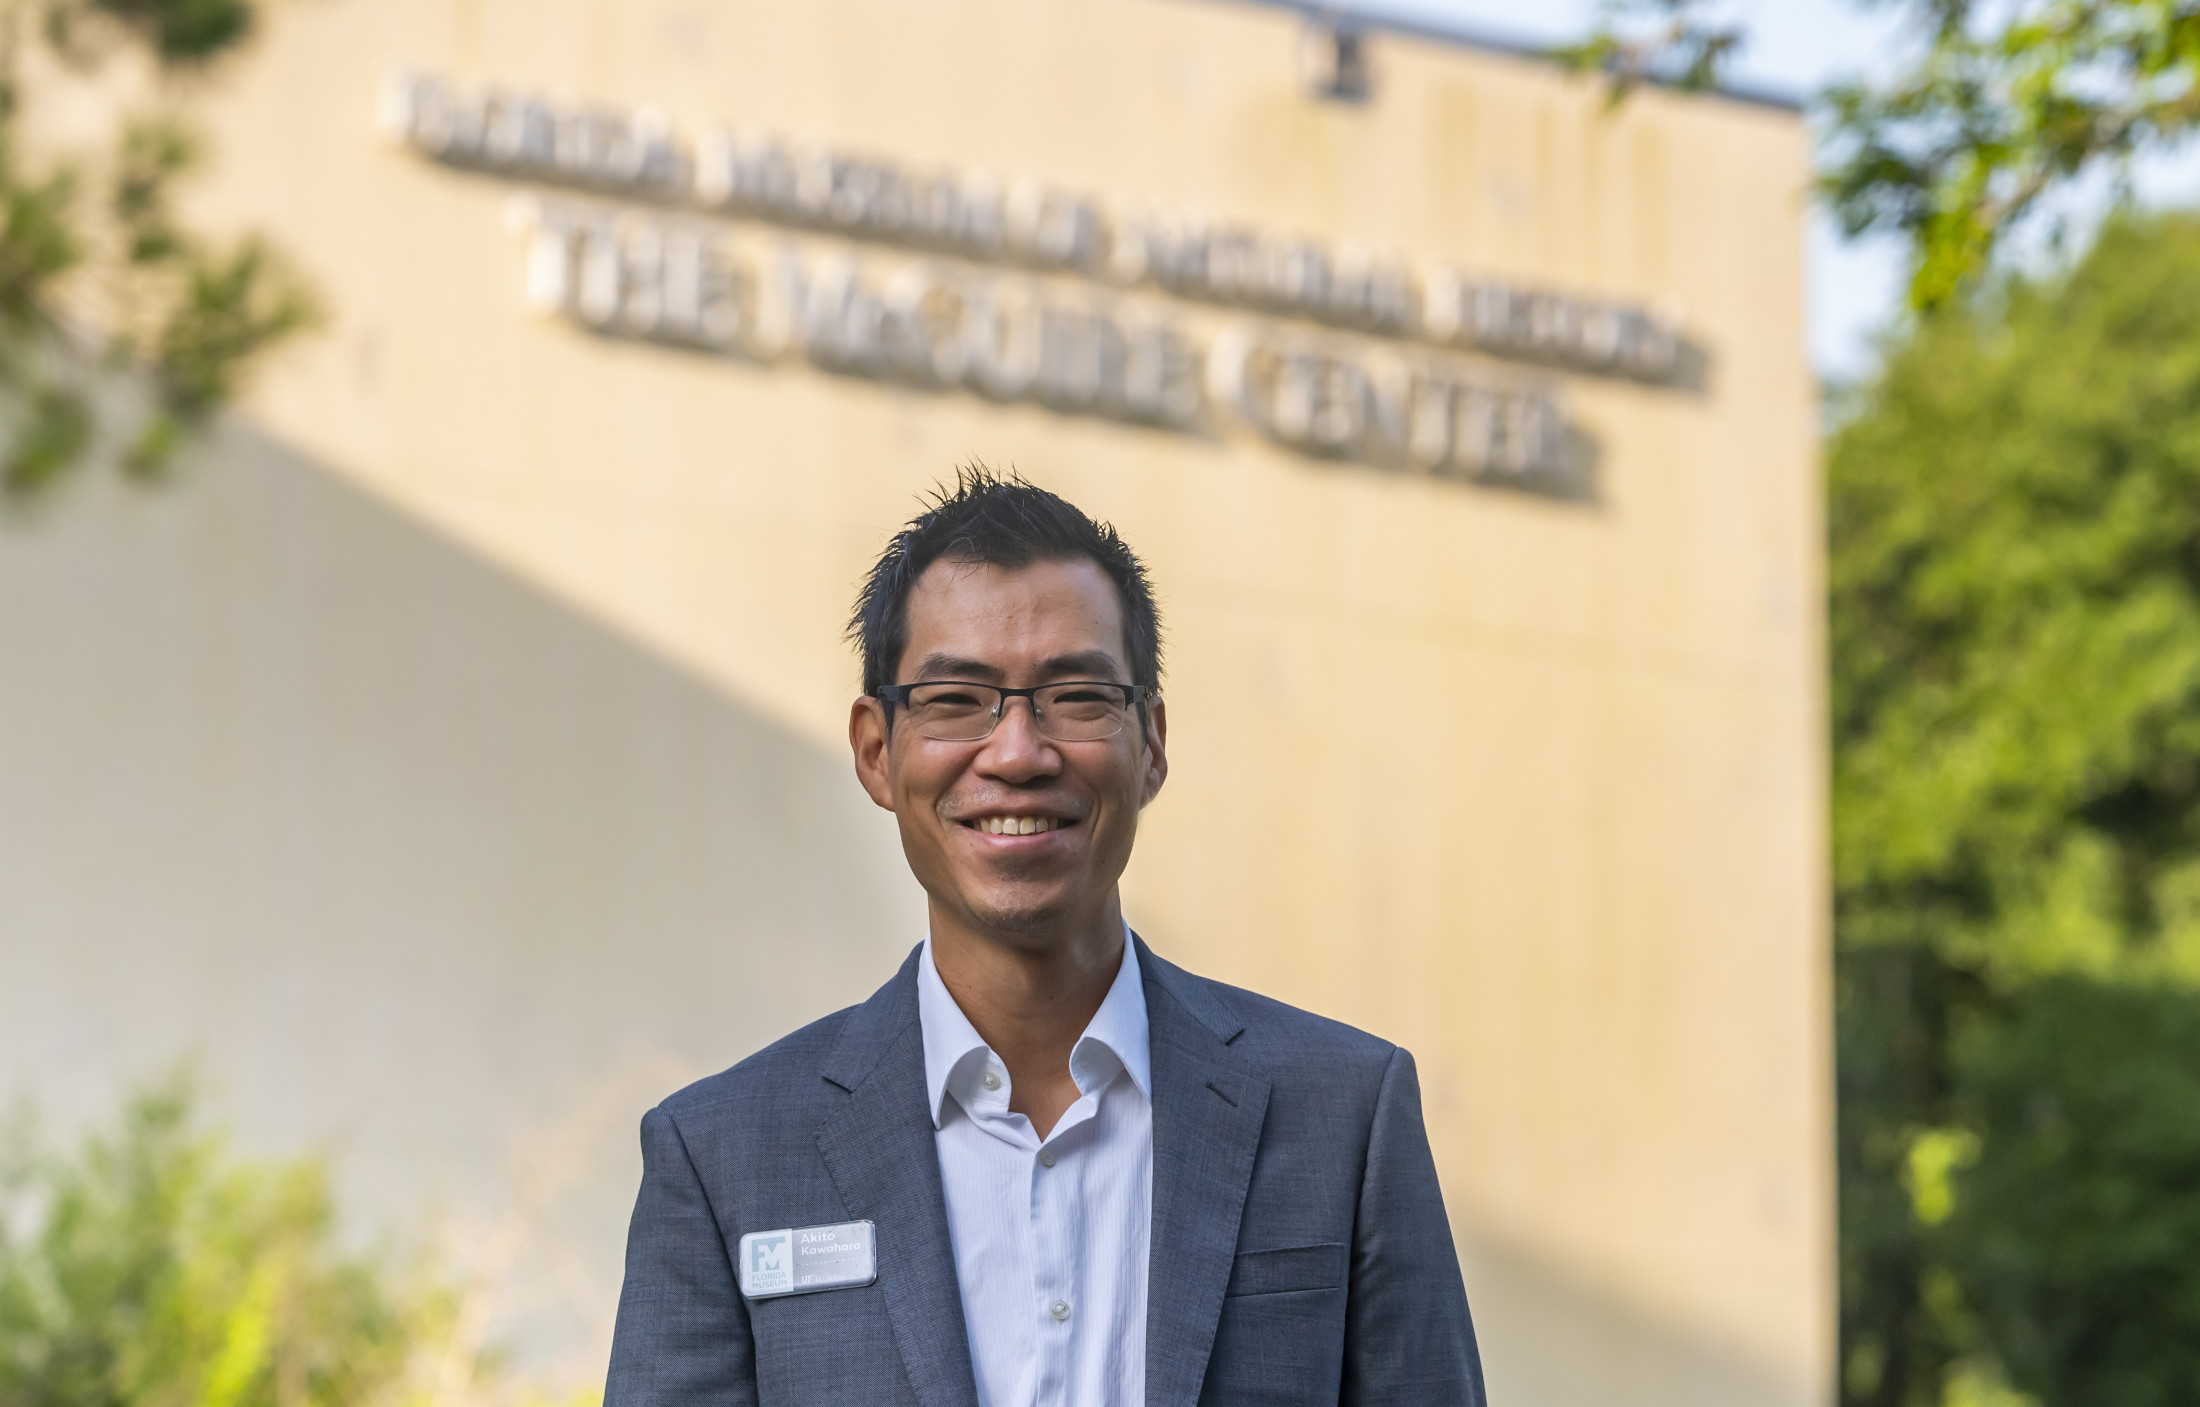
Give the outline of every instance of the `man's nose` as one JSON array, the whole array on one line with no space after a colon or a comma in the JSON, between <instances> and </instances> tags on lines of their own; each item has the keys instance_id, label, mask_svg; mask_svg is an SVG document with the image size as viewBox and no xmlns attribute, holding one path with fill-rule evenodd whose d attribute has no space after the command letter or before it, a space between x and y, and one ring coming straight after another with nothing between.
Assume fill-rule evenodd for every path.
<instances>
[{"instance_id":1,"label":"man's nose","mask_svg":"<svg viewBox=\"0 0 2200 1407\"><path fill-rule=\"evenodd\" d=\"M1039 730L1032 700L1020 697L1005 700L1003 711L978 759L980 768L1009 782L1059 772L1061 763L1060 753Z\"/></svg>"}]
</instances>

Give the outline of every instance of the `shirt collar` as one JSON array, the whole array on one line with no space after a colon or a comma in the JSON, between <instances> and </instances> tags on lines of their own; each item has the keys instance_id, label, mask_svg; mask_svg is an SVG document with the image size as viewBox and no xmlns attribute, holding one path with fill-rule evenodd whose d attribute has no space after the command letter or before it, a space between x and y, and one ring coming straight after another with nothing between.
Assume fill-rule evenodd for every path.
<instances>
[{"instance_id":1,"label":"shirt collar","mask_svg":"<svg viewBox=\"0 0 2200 1407\"><path fill-rule=\"evenodd\" d=\"M1129 1076L1145 1097L1151 1100L1149 1020L1134 943L1126 925L1123 958L1111 987L1071 1053L1071 1070L1081 1092L1089 1093L1105 1084L1118 1066ZM998 1061L946 988L936 969L929 934L922 948L917 977L929 1110L936 1130L943 1124L950 1083L967 1062L974 1070Z\"/></svg>"}]
</instances>

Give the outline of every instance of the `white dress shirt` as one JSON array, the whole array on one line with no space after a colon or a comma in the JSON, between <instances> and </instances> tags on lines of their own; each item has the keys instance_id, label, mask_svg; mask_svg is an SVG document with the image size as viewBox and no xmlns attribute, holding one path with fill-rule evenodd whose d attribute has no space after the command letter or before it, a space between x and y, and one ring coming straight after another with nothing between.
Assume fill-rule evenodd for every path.
<instances>
[{"instance_id":1,"label":"white dress shirt","mask_svg":"<svg viewBox=\"0 0 2200 1407\"><path fill-rule=\"evenodd\" d=\"M1122 964L1103 1002L1073 1049L1069 1070L1081 1095L1042 1142L1025 1115L1010 1112L1009 1072L960 1009L937 973L928 937L919 964L918 989L927 1081L951 1239L980 1407L1143 1407L1152 1173L1152 1122L1148 1015L1134 949L1126 933Z\"/></svg>"}]
</instances>

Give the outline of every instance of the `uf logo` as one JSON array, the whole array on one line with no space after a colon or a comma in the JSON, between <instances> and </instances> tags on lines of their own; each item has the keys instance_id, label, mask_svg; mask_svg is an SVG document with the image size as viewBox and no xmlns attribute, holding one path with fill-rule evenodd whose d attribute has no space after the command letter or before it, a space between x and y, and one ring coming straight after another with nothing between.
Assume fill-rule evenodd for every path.
<instances>
[{"instance_id":1,"label":"uf logo","mask_svg":"<svg viewBox=\"0 0 2200 1407\"><path fill-rule=\"evenodd\" d=\"M781 1236L759 1238L751 1244L751 1274L777 1274L787 1270L786 1259L789 1237Z\"/></svg>"}]
</instances>

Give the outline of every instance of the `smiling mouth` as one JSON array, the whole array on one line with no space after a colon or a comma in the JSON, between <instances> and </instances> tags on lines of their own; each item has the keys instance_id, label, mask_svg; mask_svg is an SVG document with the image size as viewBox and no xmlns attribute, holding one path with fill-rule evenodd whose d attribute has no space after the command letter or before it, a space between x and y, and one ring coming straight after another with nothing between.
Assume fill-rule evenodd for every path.
<instances>
[{"instance_id":1,"label":"smiling mouth","mask_svg":"<svg viewBox=\"0 0 2200 1407\"><path fill-rule=\"evenodd\" d=\"M1052 817L1038 817L988 816L962 821L963 826L991 835L1031 835L1049 832L1072 825L1073 821Z\"/></svg>"}]
</instances>

